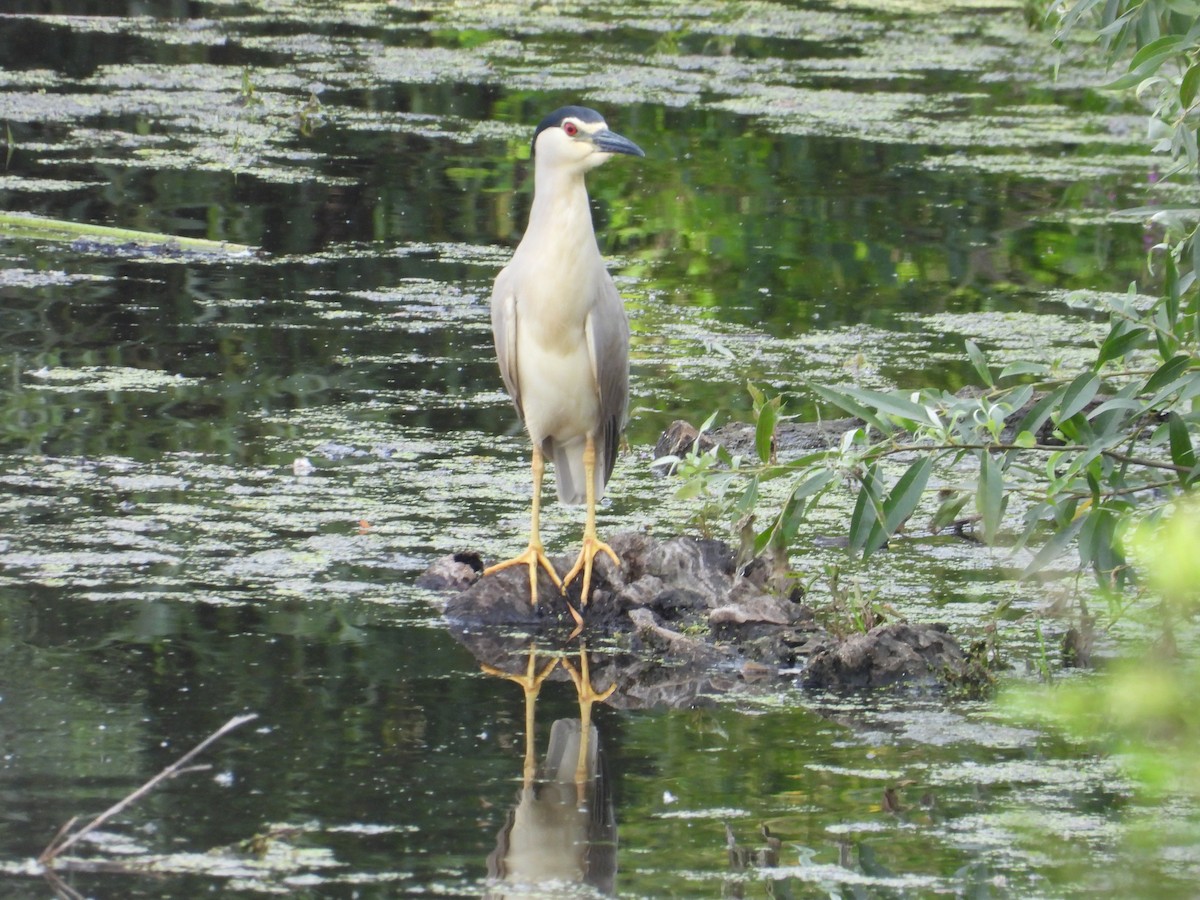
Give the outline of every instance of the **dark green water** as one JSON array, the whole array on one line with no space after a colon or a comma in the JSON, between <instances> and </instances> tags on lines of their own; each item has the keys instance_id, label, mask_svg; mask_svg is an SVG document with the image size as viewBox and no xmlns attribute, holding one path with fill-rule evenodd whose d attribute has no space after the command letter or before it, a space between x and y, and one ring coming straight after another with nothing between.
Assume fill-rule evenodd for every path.
<instances>
[{"instance_id":1,"label":"dark green water","mask_svg":"<svg viewBox=\"0 0 1200 900\"><path fill-rule=\"evenodd\" d=\"M477 895L522 781L526 713L518 687L487 675L441 626L434 600L413 584L433 557L470 547L495 560L522 544L528 505L526 449L495 370L487 308L491 280L519 237L532 193L527 145L533 124L561 102L587 102L648 151L645 161L617 160L589 177L598 231L632 315L634 418L600 526L675 534L692 511L648 472L653 442L671 420L748 411L747 379L798 392L808 379L877 387L966 384L961 340L973 337L999 362L1031 353L1071 366L1098 326L1067 302L1071 291L1119 291L1146 278L1142 226L1108 211L1155 201L1139 116L1081 85L1095 72L1085 55L1054 83L1047 35L1027 32L1017 9L865 4L485 3L10 3L0 17L0 207L57 218L248 244L257 254L153 254L3 235L0 248L0 894L48 897L48 884L23 872L63 823L111 805L236 714L259 714L203 756L214 768L171 781L116 818L72 854L156 869L158 874L73 873L63 878L90 897ZM619 839L612 883L620 896L1131 896L1120 858L1129 788L1116 765L1046 734L1005 723L989 703L904 696L842 701L743 684L686 709L637 708L617 695L594 712ZM941 538L901 546L858 573L867 587L914 618L943 620L971 640L1001 598L1013 601L1000 638L1018 680L1041 653L1029 614L1072 590L1007 582L1011 561ZM783 839L779 868L729 873L724 823L753 848L762 822ZM540 695L535 753L543 756L554 720L579 717L574 690L560 668ZM550 506L545 536L556 552L578 540L577 511ZM1186 865L1156 859L1154 896L1189 895ZM849 561L824 545L792 563L809 572ZM265 856L241 844L270 833ZM557 884L545 896L598 890Z\"/></svg>"}]
</instances>

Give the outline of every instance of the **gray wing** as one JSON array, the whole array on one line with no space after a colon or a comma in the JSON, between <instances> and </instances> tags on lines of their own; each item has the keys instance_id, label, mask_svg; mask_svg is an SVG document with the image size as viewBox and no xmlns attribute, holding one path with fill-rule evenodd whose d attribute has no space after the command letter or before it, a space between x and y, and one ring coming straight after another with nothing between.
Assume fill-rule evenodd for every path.
<instances>
[{"instance_id":1,"label":"gray wing","mask_svg":"<svg viewBox=\"0 0 1200 900\"><path fill-rule=\"evenodd\" d=\"M517 363L517 307L515 291L512 285L509 267L505 267L496 277L491 300L491 314L493 334L498 363L503 381L519 416L524 419L520 396Z\"/></svg>"},{"instance_id":2,"label":"gray wing","mask_svg":"<svg viewBox=\"0 0 1200 900\"><path fill-rule=\"evenodd\" d=\"M600 455L604 462L604 482L608 480L614 466L620 439L626 425L629 396L628 380L629 376L628 355L630 332L624 304L609 273L604 270L595 304L586 321L585 330L593 373L598 388L600 417L596 434L600 441Z\"/></svg>"}]
</instances>

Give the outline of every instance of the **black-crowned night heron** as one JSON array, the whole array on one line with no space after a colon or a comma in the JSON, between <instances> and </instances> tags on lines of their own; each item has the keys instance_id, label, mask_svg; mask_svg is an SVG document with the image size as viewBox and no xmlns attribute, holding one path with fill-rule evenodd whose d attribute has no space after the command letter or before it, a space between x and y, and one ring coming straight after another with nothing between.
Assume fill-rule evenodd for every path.
<instances>
[{"instance_id":1,"label":"black-crowned night heron","mask_svg":"<svg viewBox=\"0 0 1200 900\"><path fill-rule=\"evenodd\" d=\"M524 553L486 569L485 575L514 565L528 565L532 603L536 605L538 569L543 568L562 592L582 572L582 605L587 603L595 556L604 552L619 566L615 552L595 534L595 507L612 472L628 406L628 323L623 304L597 247L584 175L616 153L645 156L635 143L609 129L599 112L571 105L552 112L538 125L533 141L535 188L528 226L508 266L496 278L491 303L494 339L503 382L531 438L533 487L530 543ZM544 553L539 522L541 485L546 457L553 459L559 502L587 505L582 549L572 569L561 579Z\"/></svg>"}]
</instances>

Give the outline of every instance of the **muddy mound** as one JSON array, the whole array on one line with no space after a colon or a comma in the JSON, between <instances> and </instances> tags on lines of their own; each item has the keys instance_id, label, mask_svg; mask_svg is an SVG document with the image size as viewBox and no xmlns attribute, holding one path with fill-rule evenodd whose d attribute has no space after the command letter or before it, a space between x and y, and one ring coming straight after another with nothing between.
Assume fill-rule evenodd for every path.
<instances>
[{"instance_id":1,"label":"muddy mound","mask_svg":"<svg viewBox=\"0 0 1200 900\"><path fill-rule=\"evenodd\" d=\"M501 668L524 651L533 637L551 643L575 638L575 623L567 608L568 601L583 613L587 638L614 648L606 663L609 678L620 685L621 705L693 704L705 691L719 693L746 682L800 681L806 688L839 691L903 685L933 685L962 678L967 668L964 653L944 625L892 622L846 637L835 636L819 624L816 612L799 597L782 597L768 590L769 566L753 564L738 569L732 548L720 541L678 536L661 542L644 534L618 533L609 542L621 560L620 570L601 556L594 571L592 595L586 607L580 607L577 580L564 598L545 573L540 573L538 605L531 605L527 568L521 565L483 577L484 563L476 553L460 553L437 560L417 582L442 596L444 617L453 633L484 663ZM565 556L552 559L558 572L566 572L574 559Z\"/></svg>"}]
</instances>

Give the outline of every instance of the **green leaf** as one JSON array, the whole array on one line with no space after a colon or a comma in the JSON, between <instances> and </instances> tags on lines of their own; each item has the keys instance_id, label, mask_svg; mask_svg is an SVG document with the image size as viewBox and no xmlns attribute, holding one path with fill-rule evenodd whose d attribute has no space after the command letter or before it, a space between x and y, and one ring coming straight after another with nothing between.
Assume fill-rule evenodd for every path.
<instances>
[{"instance_id":1,"label":"green leaf","mask_svg":"<svg viewBox=\"0 0 1200 900\"><path fill-rule=\"evenodd\" d=\"M1144 327L1131 327L1126 321L1116 321L1103 342L1099 350L1095 368L1098 369L1106 362L1123 357L1142 343L1149 333L1149 329Z\"/></svg>"},{"instance_id":2,"label":"green leaf","mask_svg":"<svg viewBox=\"0 0 1200 900\"><path fill-rule=\"evenodd\" d=\"M806 499L812 491L808 490L801 490L821 476L814 476L794 491L780 514L775 537L785 547L791 544L803 520L807 508ZM828 473L825 483L832 479L832 473Z\"/></svg>"},{"instance_id":3,"label":"green leaf","mask_svg":"<svg viewBox=\"0 0 1200 900\"><path fill-rule=\"evenodd\" d=\"M1133 397L1139 387L1135 384L1130 384L1122 388L1118 395L1098 405L1088 412L1088 417L1098 435L1108 435L1145 411L1145 405Z\"/></svg>"},{"instance_id":4,"label":"green leaf","mask_svg":"<svg viewBox=\"0 0 1200 900\"><path fill-rule=\"evenodd\" d=\"M664 472L671 473L675 472L676 468L682 461L680 457L672 454L656 457L650 464L651 468L664 470Z\"/></svg>"},{"instance_id":5,"label":"green leaf","mask_svg":"<svg viewBox=\"0 0 1200 900\"><path fill-rule=\"evenodd\" d=\"M1156 409L1168 398L1176 394L1168 405L1183 403L1200 393L1200 371L1192 374L1187 374L1161 387L1150 399L1145 401L1145 409L1150 410Z\"/></svg>"},{"instance_id":6,"label":"green leaf","mask_svg":"<svg viewBox=\"0 0 1200 900\"><path fill-rule=\"evenodd\" d=\"M1189 67L1182 79L1180 85L1180 99L1182 107L1186 109L1192 105L1200 88L1200 62Z\"/></svg>"},{"instance_id":7,"label":"green leaf","mask_svg":"<svg viewBox=\"0 0 1200 900\"><path fill-rule=\"evenodd\" d=\"M1021 409L1032 398L1034 390L1033 385L1026 384L1015 387L1008 392L1002 399L1003 403L1007 404L1011 410L1015 411Z\"/></svg>"},{"instance_id":8,"label":"green leaf","mask_svg":"<svg viewBox=\"0 0 1200 900\"><path fill-rule=\"evenodd\" d=\"M1126 563L1116 538L1119 515L1117 510L1107 505L1095 505L1083 517L1083 524L1079 534L1079 556L1081 565L1091 567L1099 576L1103 576L1107 579L1115 574L1119 575L1119 571Z\"/></svg>"},{"instance_id":9,"label":"green leaf","mask_svg":"<svg viewBox=\"0 0 1200 900\"><path fill-rule=\"evenodd\" d=\"M1161 307L1153 313L1154 337L1160 358L1166 360L1172 357L1179 348L1179 340L1174 334L1168 319L1168 314L1165 308Z\"/></svg>"},{"instance_id":10,"label":"green leaf","mask_svg":"<svg viewBox=\"0 0 1200 900\"><path fill-rule=\"evenodd\" d=\"M1135 70L1145 70L1146 74L1156 69L1168 58L1186 49L1187 45L1187 39L1185 35L1170 34L1152 41L1139 49L1128 64L1128 68L1131 72Z\"/></svg>"},{"instance_id":11,"label":"green leaf","mask_svg":"<svg viewBox=\"0 0 1200 900\"><path fill-rule=\"evenodd\" d=\"M1124 442L1127 436L1120 434L1108 435L1101 439L1090 433L1090 429L1085 429L1080 442L1087 445L1086 449L1075 453L1065 453L1062 458L1068 464L1058 472L1060 478L1071 479L1086 471L1091 465L1107 451Z\"/></svg>"},{"instance_id":12,"label":"green leaf","mask_svg":"<svg viewBox=\"0 0 1200 900\"><path fill-rule=\"evenodd\" d=\"M885 393L862 388L844 388L844 393L861 404L872 407L882 414L891 415L914 422L925 423L929 421L925 407L910 400L905 396L894 393Z\"/></svg>"},{"instance_id":13,"label":"green leaf","mask_svg":"<svg viewBox=\"0 0 1200 900\"><path fill-rule=\"evenodd\" d=\"M923 455L903 473L886 497L882 498L882 481L879 476L877 464L872 466L857 499L851 525L850 545L853 550L861 549L864 559L881 548L914 511L922 496L933 466L933 457Z\"/></svg>"},{"instance_id":14,"label":"green leaf","mask_svg":"<svg viewBox=\"0 0 1200 900\"><path fill-rule=\"evenodd\" d=\"M1025 526L1012 547L1012 552L1017 552L1023 549L1038 529L1045 517L1054 509L1051 501L1042 501L1030 509L1024 515Z\"/></svg>"},{"instance_id":15,"label":"green leaf","mask_svg":"<svg viewBox=\"0 0 1200 900\"><path fill-rule=\"evenodd\" d=\"M1030 410L1017 425L1017 432L1027 431L1035 435L1050 416L1053 409L1060 401L1066 390L1066 386L1059 386L1038 400Z\"/></svg>"},{"instance_id":16,"label":"green leaf","mask_svg":"<svg viewBox=\"0 0 1200 900\"><path fill-rule=\"evenodd\" d=\"M932 519L931 524L932 530L939 531L958 519L961 511L970 499L970 494L965 492L953 493L943 499Z\"/></svg>"},{"instance_id":17,"label":"green leaf","mask_svg":"<svg viewBox=\"0 0 1200 900\"><path fill-rule=\"evenodd\" d=\"M834 470L826 469L815 474L807 479L794 489L791 495L793 499L804 499L825 489L836 477Z\"/></svg>"},{"instance_id":18,"label":"green leaf","mask_svg":"<svg viewBox=\"0 0 1200 900\"><path fill-rule=\"evenodd\" d=\"M809 477L794 489L776 519L755 539L755 554L761 553L772 540L786 548L794 539L807 511L812 505L806 503L809 497L821 492L838 477L833 469L824 469Z\"/></svg>"},{"instance_id":19,"label":"green leaf","mask_svg":"<svg viewBox=\"0 0 1200 900\"><path fill-rule=\"evenodd\" d=\"M756 452L760 461L764 463L770 463L773 457L775 432L778 422L781 403L781 397L777 397L763 403L758 411L758 419L756 424L755 441Z\"/></svg>"},{"instance_id":20,"label":"green leaf","mask_svg":"<svg viewBox=\"0 0 1200 900\"><path fill-rule=\"evenodd\" d=\"M811 389L825 400L883 433L889 433L894 430L894 426L878 417L864 405L852 397L840 391L820 385L810 384Z\"/></svg>"},{"instance_id":21,"label":"green leaf","mask_svg":"<svg viewBox=\"0 0 1200 900\"><path fill-rule=\"evenodd\" d=\"M831 448L808 453L796 459L784 464L777 464L764 467L759 471L758 477L761 483L783 477L794 477L818 467L822 473L833 471L829 467L831 459L837 458L840 454L838 450Z\"/></svg>"},{"instance_id":22,"label":"green leaf","mask_svg":"<svg viewBox=\"0 0 1200 900\"><path fill-rule=\"evenodd\" d=\"M767 482L781 477L794 476L800 467L788 464L776 464L762 467L757 476L761 482Z\"/></svg>"},{"instance_id":23,"label":"green leaf","mask_svg":"<svg viewBox=\"0 0 1200 900\"><path fill-rule=\"evenodd\" d=\"M974 341L968 339L964 342L968 356L977 373L985 384L990 387L994 386L994 380L987 363L986 357L982 351Z\"/></svg>"},{"instance_id":24,"label":"green leaf","mask_svg":"<svg viewBox=\"0 0 1200 900\"><path fill-rule=\"evenodd\" d=\"M1103 520L1102 516L1097 514L1101 511L1093 508L1082 514L1077 545L1078 556L1082 567L1088 567L1093 566L1097 556L1097 539L1099 535L1097 527Z\"/></svg>"},{"instance_id":25,"label":"green leaf","mask_svg":"<svg viewBox=\"0 0 1200 900\"><path fill-rule=\"evenodd\" d=\"M884 518L879 534L872 533L864 550L864 556L869 555L883 545L887 540L912 514L919 503L933 468L933 456L923 455L919 459L910 465L897 481L882 504Z\"/></svg>"},{"instance_id":26,"label":"green leaf","mask_svg":"<svg viewBox=\"0 0 1200 900\"><path fill-rule=\"evenodd\" d=\"M1048 17L1052 13L1061 14L1063 18L1060 25L1059 34L1060 39L1076 27L1079 20L1089 13L1101 0L1081 0L1075 3L1069 3L1064 0L1056 0L1047 13Z\"/></svg>"},{"instance_id":27,"label":"green leaf","mask_svg":"<svg viewBox=\"0 0 1200 900\"><path fill-rule=\"evenodd\" d=\"M878 475L878 464L874 463L865 471L852 514L849 535L849 544L852 551L861 550L866 544L873 529L877 528L882 514L881 505L882 490L881 481Z\"/></svg>"},{"instance_id":28,"label":"green leaf","mask_svg":"<svg viewBox=\"0 0 1200 900\"><path fill-rule=\"evenodd\" d=\"M1066 389L1063 395L1062 404L1055 419L1059 423L1065 422L1085 408L1090 401L1094 398L1100 387L1100 380L1094 374L1084 373L1076 378Z\"/></svg>"},{"instance_id":29,"label":"green leaf","mask_svg":"<svg viewBox=\"0 0 1200 900\"><path fill-rule=\"evenodd\" d=\"M1142 392L1147 393L1154 393L1164 386L1172 382L1188 369L1192 361L1191 354L1180 354L1164 362L1146 382Z\"/></svg>"},{"instance_id":30,"label":"green leaf","mask_svg":"<svg viewBox=\"0 0 1200 900\"><path fill-rule=\"evenodd\" d=\"M739 518L744 515L753 512L758 500L758 477L753 477L749 482L741 497L734 503L731 509L731 513L735 518Z\"/></svg>"},{"instance_id":31,"label":"green leaf","mask_svg":"<svg viewBox=\"0 0 1200 900\"><path fill-rule=\"evenodd\" d=\"M1041 376L1045 375L1050 371L1050 367L1045 364L1028 361L1016 361L1005 366L998 375L999 380L1003 380L1007 378L1019 375L1028 375Z\"/></svg>"},{"instance_id":32,"label":"green leaf","mask_svg":"<svg viewBox=\"0 0 1200 900\"><path fill-rule=\"evenodd\" d=\"M1094 406L1087 410L1087 418L1093 420L1102 415L1114 410L1125 410L1141 412L1145 411L1144 403L1136 398L1143 387L1134 381L1123 386L1114 394L1106 398L1098 398Z\"/></svg>"},{"instance_id":33,"label":"green leaf","mask_svg":"<svg viewBox=\"0 0 1200 900\"><path fill-rule=\"evenodd\" d=\"M1120 90L1135 86L1154 74L1164 62L1173 57L1182 55L1189 48L1187 35L1171 34L1151 40L1138 50L1130 61L1125 74L1100 87L1105 90ZM1146 20L1142 19L1142 24L1146 24Z\"/></svg>"},{"instance_id":34,"label":"green leaf","mask_svg":"<svg viewBox=\"0 0 1200 900\"><path fill-rule=\"evenodd\" d=\"M1164 263L1164 276L1162 310L1165 314L1167 329L1173 332L1178 319L1180 295L1181 295L1178 269L1172 254L1167 254Z\"/></svg>"},{"instance_id":35,"label":"green leaf","mask_svg":"<svg viewBox=\"0 0 1200 900\"><path fill-rule=\"evenodd\" d=\"M986 543L992 544L996 537L1005 506L1003 471L988 450L980 450L980 472L976 496L976 507L981 517L982 537Z\"/></svg>"},{"instance_id":36,"label":"green leaf","mask_svg":"<svg viewBox=\"0 0 1200 900\"><path fill-rule=\"evenodd\" d=\"M1136 11L1136 8L1126 12L1120 16L1115 16L1119 5L1113 0L1106 0L1101 18L1102 26L1098 31L1098 35L1107 37L1116 34L1119 38L1119 33L1123 30ZM1110 54L1114 48L1108 46ZM1080 7L1086 5L1081 3ZM1090 3L1086 6L1094 5ZM1076 12L1072 8L1072 13Z\"/></svg>"},{"instance_id":37,"label":"green leaf","mask_svg":"<svg viewBox=\"0 0 1200 900\"><path fill-rule=\"evenodd\" d=\"M1053 533L1048 541L1042 547L1022 573L1022 578L1027 578L1040 571L1060 556L1068 544L1073 540L1080 529L1083 521L1082 517L1073 520L1065 527Z\"/></svg>"},{"instance_id":38,"label":"green leaf","mask_svg":"<svg viewBox=\"0 0 1200 900\"><path fill-rule=\"evenodd\" d=\"M1113 91L1126 90L1130 88L1137 87L1146 77L1143 73L1135 71L1130 71L1109 82L1099 86L1099 90L1108 90Z\"/></svg>"},{"instance_id":39,"label":"green leaf","mask_svg":"<svg viewBox=\"0 0 1200 900\"><path fill-rule=\"evenodd\" d=\"M775 540L779 525L780 520L777 516L762 532L756 534L754 542L753 551L755 557L760 556L770 543Z\"/></svg>"},{"instance_id":40,"label":"green leaf","mask_svg":"<svg viewBox=\"0 0 1200 900\"><path fill-rule=\"evenodd\" d=\"M1176 465L1190 469L1196 465L1196 456L1187 425L1183 418L1177 413L1172 411L1168 415L1168 432L1169 444L1172 462ZM1185 477L1187 473L1181 473L1181 479Z\"/></svg>"}]
</instances>

